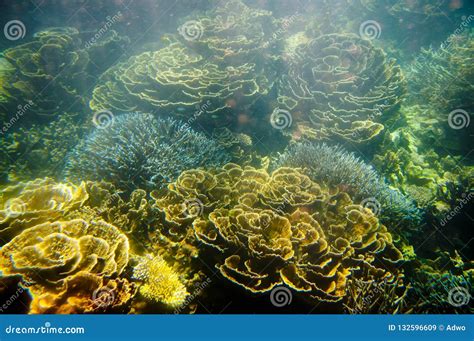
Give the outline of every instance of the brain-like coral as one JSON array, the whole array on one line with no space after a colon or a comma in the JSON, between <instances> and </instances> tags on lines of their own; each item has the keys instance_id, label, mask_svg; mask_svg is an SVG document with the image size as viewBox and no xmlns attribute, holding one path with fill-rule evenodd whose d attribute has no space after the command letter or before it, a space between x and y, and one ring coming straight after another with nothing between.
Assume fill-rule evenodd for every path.
<instances>
[{"instance_id":1,"label":"brain-like coral","mask_svg":"<svg viewBox=\"0 0 474 341\"><path fill-rule=\"evenodd\" d=\"M220 165L229 160L228 156L218 144L201 133L195 131L180 122L169 119L155 119L152 114L134 113L126 113L115 118L111 126L105 129L96 129L70 153L65 171L66 176L71 179L98 180L110 181L122 190L131 191L137 188L157 188L176 178L179 173L185 169L207 165Z\"/></svg>"},{"instance_id":2,"label":"brain-like coral","mask_svg":"<svg viewBox=\"0 0 474 341\"><path fill-rule=\"evenodd\" d=\"M189 295L184 285L181 281L177 273L165 262L161 256L156 256L154 257L149 255L142 258L138 264L134 268L134 272L133 277L143 282L139 290L144 297L149 300L162 303L171 307L178 307L183 304L187 296Z\"/></svg>"},{"instance_id":3,"label":"brain-like coral","mask_svg":"<svg viewBox=\"0 0 474 341\"><path fill-rule=\"evenodd\" d=\"M131 57L127 62L114 66L101 76L101 82L95 87L90 105L93 110L109 109L119 111L156 111L168 114L170 110L189 118L196 108L205 104L205 113L215 113L228 107L227 100L238 99L243 105L253 103L260 95L267 94L274 82L263 71L256 68L256 64L250 61L232 65L218 64L198 54L192 49L179 42L171 42L168 46L156 51L143 53L139 55Z\"/></svg>"},{"instance_id":4,"label":"brain-like coral","mask_svg":"<svg viewBox=\"0 0 474 341\"><path fill-rule=\"evenodd\" d=\"M315 181L320 181L331 186L338 186L348 192L358 202L367 202L372 199L375 204L374 211L384 221L390 222L394 225L402 222L416 226L421 218L421 214L411 198L404 195L399 191L391 188L373 167L362 161L352 153L347 152L340 146L329 146L325 144L299 143L291 146L283 153L272 167L301 167Z\"/></svg>"},{"instance_id":5,"label":"brain-like coral","mask_svg":"<svg viewBox=\"0 0 474 341\"><path fill-rule=\"evenodd\" d=\"M278 102L281 110L290 110L299 121L295 123L300 133L315 140L338 139L362 143L372 140L384 129L383 123L393 108L400 102L405 90L404 79L399 67L380 49L373 46L371 42L349 34L328 34L317 37L297 46L289 58L287 65L287 72L280 77L278 88Z\"/></svg>"},{"instance_id":6,"label":"brain-like coral","mask_svg":"<svg viewBox=\"0 0 474 341\"><path fill-rule=\"evenodd\" d=\"M296 169L280 168L271 173L250 167L243 168L234 164L228 164L222 168L208 171L200 169L183 172L176 182L169 185L169 192L165 197L153 192L157 205L165 213L168 223L178 225L182 229L192 226L198 240L209 246L222 256L221 261L216 265L224 277L252 292L265 292L280 284L285 284L313 299L334 302L345 296L347 279L353 277L370 279L376 281L393 281L398 271L395 266L404 257L393 244L391 235L370 210L354 204L346 193L323 187Z\"/></svg>"},{"instance_id":7,"label":"brain-like coral","mask_svg":"<svg viewBox=\"0 0 474 341\"><path fill-rule=\"evenodd\" d=\"M112 31L98 44L89 49L85 49L82 43L80 32L73 28L64 28L52 28L36 33L32 41L11 48L4 51L1 63L8 71L2 73L2 84L0 88L0 117L5 118L13 112L17 112L17 106L32 101L32 107L28 112L30 118L37 119L42 116L51 116L60 111L72 111L83 108L86 103L86 97L82 96L94 82L94 72L102 71L113 62L113 55L104 56L99 50L104 49L111 53L119 46L124 46L127 40L119 37ZM33 112L37 116L32 116Z\"/></svg>"}]
</instances>

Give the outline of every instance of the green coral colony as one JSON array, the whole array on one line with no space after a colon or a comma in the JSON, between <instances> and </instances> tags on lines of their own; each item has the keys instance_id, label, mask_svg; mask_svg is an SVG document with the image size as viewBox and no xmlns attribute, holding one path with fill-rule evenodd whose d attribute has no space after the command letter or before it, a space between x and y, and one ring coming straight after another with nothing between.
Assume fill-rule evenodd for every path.
<instances>
[{"instance_id":1,"label":"green coral colony","mask_svg":"<svg viewBox=\"0 0 474 341\"><path fill-rule=\"evenodd\" d=\"M22 293L10 308L13 313L201 313L200 300L217 313L222 302L246 300L234 312L276 312L269 296L283 286L293 294L292 312L385 313L473 313L469 297L474 281L473 259L465 247L470 231L462 228L461 211L472 207L473 187L472 139L473 87L474 33L467 29L437 49L423 45L413 59L394 49L393 35L407 33L399 17L418 18L430 10L424 1L398 2L385 14L394 27L386 39L369 40L353 28L359 23L348 13L348 20L328 23L324 13L298 13L288 18L232 0L180 20L174 34L163 34L158 42L122 56L131 39L110 29L94 44L83 47L87 34L69 27L44 29L0 54L0 118L4 123L1 142L0 233L0 297L8 297L20 287ZM350 9L361 17L382 15L382 1L362 1ZM469 293L467 302L459 302L456 290ZM465 114L463 130L454 114ZM423 238L446 227L425 243ZM332 5L320 0L322 9Z\"/></svg>"}]
</instances>

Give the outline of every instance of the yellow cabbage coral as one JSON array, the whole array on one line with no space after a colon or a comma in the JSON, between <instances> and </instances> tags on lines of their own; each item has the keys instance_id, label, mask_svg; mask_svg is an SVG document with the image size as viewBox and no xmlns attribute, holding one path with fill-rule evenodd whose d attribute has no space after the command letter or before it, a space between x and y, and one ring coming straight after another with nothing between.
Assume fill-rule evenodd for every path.
<instances>
[{"instance_id":1,"label":"yellow cabbage coral","mask_svg":"<svg viewBox=\"0 0 474 341\"><path fill-rule=\"evenodd\" d=\"M53 179L46 178L18 184L12 186L8 186L0 190L0 238L7 240L19 233L26 227L48 221L52 221L61 217L68 212L79 207L89 198L84 183L77 186L72 184L56 183Z\"/></svg>"},{"instance_id":2,"label":"yellow cabbage coral","mask_svg":"<svg viewBox=\"0 0 474 341\"><path fill-rule=\"evenodd\" d=\"M184 172L177 181L169 186L170 193L161 197L155 193L156 204L165 214L168 221L173 222L177 220L170 207L176 207L193 198L201 198L205 204L199 215L189 217L182 229L191 224L197 239L222 253L221 261L216 265L224 277L252 292L265 292L277 285L284 284L314 299L334 302L339 301L346 295L347 279L354 278L376 281L395 281L399 271L395 265L404 258L393 244L392 236L371 211L359 205L354 204L348 194L321 186L306 176L298 169L280 168L269 174L265 170L229 164L221 168L206 171L201 169ZM201 186L202 182L194 179L205 179L210 186Z\"/></svg>"},{"instance_id":3,"label":"yellow cabbage coral","mask_svg":"<svg viewBox=\"0 0 474 341\"><path fill-rule=\"evenodd\" d=\"M157 256L153 257L148 255L148 256L142 258L138 265L134 269L134 278L135 278L143 282L139 290L142 295L147 299L151 301L159 302L172 307L178 307L183 304L188 294L177 273L165 262L161 256Z\"/></svg>"},{"instance_id":4,"label":"yellow cabbage coral","mask_svg":"<svg viewBox=\"0 0 474 341\"><path fill-rule=\"evenodd\" d=\"M8 243L4 245L0 251L0 267L4 275L22 275L24 279L30 282L47 285L67 278L80 271L84 271L105 276L109 276L121 273L128 262L129 245L127 237L112 225L102 222L89 222L79 219L68 221L47 222L26 229Z\"/></svg>"},{"instance_id":5,"label":"yellow cabbage coral","mask_svg":"<svg viewBox=\"0 0 474 341\"><path fill-rule=\"evenodd\" d=\"M56 293L47 291L36 296L32 302L30 313L35 314L63 314L96 313L127 312L130 303L136 292L136 285L120 278L114 279L106 279L100 276L82 271L66 279L61 291Z\"/></svg>"}]
</instances>

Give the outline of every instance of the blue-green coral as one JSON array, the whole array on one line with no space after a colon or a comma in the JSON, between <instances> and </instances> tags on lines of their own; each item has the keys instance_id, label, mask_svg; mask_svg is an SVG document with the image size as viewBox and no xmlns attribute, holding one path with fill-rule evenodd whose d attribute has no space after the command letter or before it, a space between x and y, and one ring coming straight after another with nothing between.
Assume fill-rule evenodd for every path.
<instances>
[{"instance_id":1,"label":"blue-green coral","mask_svg":"<svg viewBox=\"0 0 474 341\"><path fill-rule=\"evenodd\" d=\"M203 166L216 166L227 163L230 159L221 146L201 133L193 131L189 126L171 118L165 119L155 118L152 114L142 113L127 113L116 117L111 125L104 129L96 129L69 154L65 171L66 177L75 180L105 180L113 183L123 190L130 191L137 188L151 189L162 188L168 182L174 180L183 170Z\"/></svg>"},{"instance_id":2,"label":"blue-green coral","mask_svg":"<svg viewBox=\"0 0 474 341\"><path fill-rule=\"evenodd\" d=\"M344 190L351 194L354 200L369 202L373 205L380 206L376 209L383 220L394 222L405 221L416 225L421 220L421 213L417 208L412 200L397 190L391 188L377 173L374 168L361 160L352 153L345 151L341 146L329 146L325 144L299 143L290 146L279 158L274 166L279 167L283 166L304 168L307 173L312 179L324 182L329 185L343 186Z\"/></svg>"}]
</instances>

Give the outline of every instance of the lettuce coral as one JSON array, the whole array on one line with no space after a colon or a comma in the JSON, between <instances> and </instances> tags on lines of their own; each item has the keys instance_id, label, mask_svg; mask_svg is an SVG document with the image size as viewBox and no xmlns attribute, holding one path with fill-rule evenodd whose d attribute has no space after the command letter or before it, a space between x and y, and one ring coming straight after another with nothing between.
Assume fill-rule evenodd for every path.
<instances>
[{"instance_id":1,"label":"lettuce coral","mask_svg":"<svg viewBox=\"0 0 474 341\"><path fill-rule=\"evenodd\" d=\"M173 180L183 170L204 165L219 166L230 159L221 146L201 133L194 131L186 125L172 119L159 119L150 114L140 113L127 113L115 117L112 125L105 129L96 129L69 154L65 171L66 177L73 180L88 180L109 181L122 190L130 192L138 188L148 189L162 187L167 183Z\"/></svg>"},{"instance_id":2,"label":"lettuce coral","mask_svg":"<svg viewBox=\"0 0 474 341\"><path fill-rule=\"evenodd\" d=\"M278 102L280 109L289 110L298 118L296 126L303 130L311 130L314 139L319 140L337 139L361 143L365 143L374 139L384 128L383 123L401 100L405 92L405 81L400 69L393 60L387 58L383 50L373 46L371 42L350 34L325 34L297 45L286 61L287 71L280 77L278 85ZM303 113L301 118L297 114L299 112Z\"/></svg>"},{"instance_id":3,"label":"lettuce coral","mask_svg":"<svg viewBox=\"0 0 474 341\"><path fill-rule=\"evenodd\" d=\"M159 192L152 193L158 208L164 211L168 223L178 225L181 229L192 228L198 240L214 249L222 259L216 266L224 277L252 292L265 292L280 284L285 284L313 299L331 302L340 301L346 294L346 281L352 277L365 278L376 281L394 281L398 272L396 264L403 260L402 253L393 245L392 236L369 209L353 204L348 194L321 186L297 169L281 168L270 174L264 170L228 164L223 167L207 171L201 169L184 171L175 183L169 184L169 193L161 196ZM189 207L185 203L191 201L200 204L200 209L194 214L189 214Z\"/></svg>"},{"instance_id":4,"label":"lettuce coral","mask_svg":"<svg viewBox=\"0 0 474 341\"><path fill-rule=\"evenodd\" d=\"M300 143L289 146L274 164L273 168L282 166L293 167L300 167L315 181L321 181L331 186L339 186L349 193L357 203L371 198L381 206L375 209L383 221L391 222L395 226L402 222L414 227L420 222L422 214L411 198L390 187L371 165L366 164L352 153L346 152L341 146L329 146L325 144Z\"/></svg>"}]
</instances>

